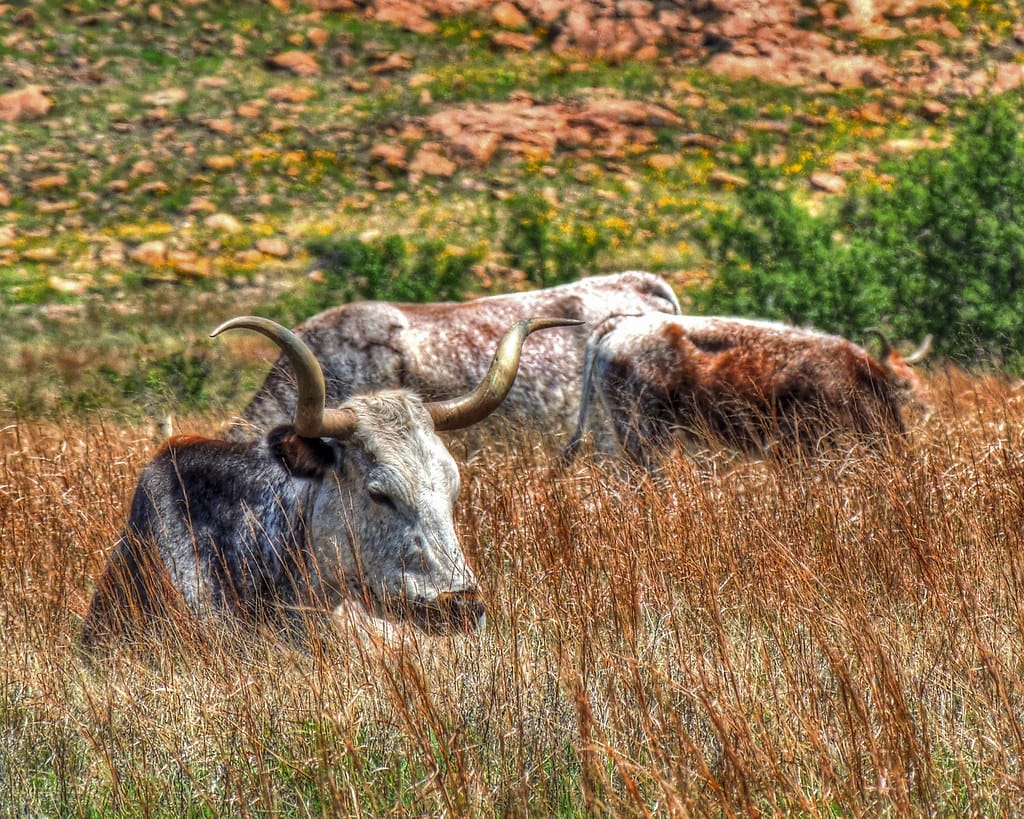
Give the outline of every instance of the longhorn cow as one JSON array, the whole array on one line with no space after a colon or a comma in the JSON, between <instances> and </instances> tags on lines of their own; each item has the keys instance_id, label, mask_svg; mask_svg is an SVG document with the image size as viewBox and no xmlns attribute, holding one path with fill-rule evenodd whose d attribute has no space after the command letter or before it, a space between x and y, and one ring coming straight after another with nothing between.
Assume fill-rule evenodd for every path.
<instances>
[{"instance_id":1,"label":"longhorn cow","mask_svg":"<svg viewBox=\"0 0 1024 819\"><path fill-rule=\"evenodd\" d=\"M445 401L425 402L407 390L356 395L336 409L325 408L325 382L315 356L295 334L267 319L241 316L222 324L212 335L237 327L256 331L275 341L297 375L297 400L292 420L255 442L240 443L181 436L169 439L145 468L134 494L129 518L100 579L83 626L83 641L89 645L108 635L130 631L135 623L167 619L180 607L201 617L226 615L246 621L290 625L302 611L328 611L356 600L373 618L403 618L427 630L469 631L483 622L484 606L476 577L461 551L451 513L459 488L459 469L435 431L460 428L479 422L502 402L516 375L523 341L532 331L572 324L571 319L543 318L517 322L503 335L486 377L469 393Z\"/></svg>"},{"instance_id":2,"label":"longhorn cow","mask_svg":"<svg viewBox=\"0 0 1024 819\"><path fill-rule=\"evenodd\" d=\"M637 464L654 469L673 437L691 446L715 442L748 454L764 454L773 450L814 454L855 437L875 446L904 437L906 430L901 408L917 397L921 381L911 367L927 354L930 336L918 351L904 359L878 330L869 330L882 340L881 361L847 339L779 323L732 318L649 315L612 318L595 328L588 341L578 422L565 454L570 460L582 444L593 390L605 410L614 442Z\"/></svg>"},{"instance_id":3,"label":"longhorn cow","mask_svg":"<svg viewBox=\"0 0 1024 819\"><path fill-rule=\"evenodd\" d=\"M463 393L481 378L489 351L510 323L535 315L566 317L594 325L617 313L680 313L679 301L666 281L648 272L629 271L593 277L546 289L481 298L465 302L405 304L372 301L354 302L319 313L294 330L324 366L328 406L337 406L354 393L367 389L405 387L432 401ZM587 334L565 329L549 332L531 342L524 351L522 372L499 410L483 426L485 430L539 428L549 437L566 439L574 426L580 399L580 380ZM289 419L295 405L295 383L282 357L227 434L238 441Z\"/></svg>"}]
</instances>

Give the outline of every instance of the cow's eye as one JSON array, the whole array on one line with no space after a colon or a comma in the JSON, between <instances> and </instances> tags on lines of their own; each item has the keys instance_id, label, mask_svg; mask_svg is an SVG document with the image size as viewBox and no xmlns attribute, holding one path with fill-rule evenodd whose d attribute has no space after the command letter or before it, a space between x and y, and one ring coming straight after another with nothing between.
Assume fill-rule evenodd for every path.
<instances>
[{"instance_id":1,"label":"cow's eye","mask_svg":"<svg viewBox=\"0 0 1024 819\"><path fill-rule=\"evenodd\" d=\"M369 489L368 492L370 497L374 502L383 506L389 509L395 509L395 504L391 496L385 492L378 489Z\"/></svg>"}]
</instances>

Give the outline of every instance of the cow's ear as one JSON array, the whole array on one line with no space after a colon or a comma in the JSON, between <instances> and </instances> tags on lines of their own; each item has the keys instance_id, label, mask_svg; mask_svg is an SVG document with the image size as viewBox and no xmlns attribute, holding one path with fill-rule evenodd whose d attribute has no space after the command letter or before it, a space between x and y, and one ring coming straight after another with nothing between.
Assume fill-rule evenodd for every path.
<instances>
[{"instance_id":1,"label":"cow's ear","mask_svg":"<svg viewBox=\"0 0 1024 819\"><path fill-rule=\"evenodd\" d=\"M267 436L267 446L272 455L281 461L285 468L295 477L320 479L333 469L337 460L337 451L330 443L318 438L299 437L289 425L273 429Z\"/></svg>"}]
</instances>

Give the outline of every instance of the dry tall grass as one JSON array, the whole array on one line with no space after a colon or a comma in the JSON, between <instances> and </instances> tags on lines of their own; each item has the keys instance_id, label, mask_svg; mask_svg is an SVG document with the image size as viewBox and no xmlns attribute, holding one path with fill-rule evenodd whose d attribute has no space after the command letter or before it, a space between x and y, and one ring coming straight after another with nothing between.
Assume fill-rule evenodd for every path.
<instances>
[{"instance_id":1,"label":"dry tall grass","mask_svg":"<svg viewBox=\"0 0 1024 819\"><path fill-rule=\"evenodd\" d=\"M464 546L489 592L489 628L480 638L412 638L386 645L341 635L301 647L229 633L195 644L136 646L90 667L76 654L75 638L92 584L123 521L131 489L152 444L142 432L109 425L12 424L0 432L2 695L0 702L0 803L8 814L176 815L708 815L767 813L1018 813L1024 810L1024 700L1022 696L1024 572L1024 391L1001 380L947 373L930 380L936 411L916 425L910 451L887 458L846 459L802 469L743 463L726 472L680 460L657 482L581 462L564 473L544 454L528 453L512 459L486 453L466 465L457 522Z\"/></svg>"}]
</instances>

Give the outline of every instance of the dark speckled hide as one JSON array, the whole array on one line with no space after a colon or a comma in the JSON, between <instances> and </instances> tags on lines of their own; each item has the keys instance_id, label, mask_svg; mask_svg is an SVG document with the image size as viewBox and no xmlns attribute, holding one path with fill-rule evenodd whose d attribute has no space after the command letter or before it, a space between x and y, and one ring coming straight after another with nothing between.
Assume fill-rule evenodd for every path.
<instances>
[{"instance_id":1,"label":"dark speckled hide","mask_svg":"<svg viewBox=\"0 0 1024 819\"><path fill-rule=\"evenodd\" d=\"M591 388L586 390L576 431L567 451L573 454L581 443L592 394L597 396L611 423L605 431L635 462L654 469L672 440L681 440L689 446L723 445L750 454L778 451L816 454L855 439L883 447L899 441L906 433L901 408L911 400L919 384L918 377L895 352L881 363L847 339L777 323L738 319L648 315L643 317L613 318L596 328L589 341L585 379Z\"/></svg>"},{"instance_id":2,"label":"dark speckled hide","mask_svg":"<svg viewBox=\"0 0 1024 819\"><path fill-rule=\"evenodd\" d=\"M306 321L295 330L321 362L327 383L327 406L336 406L354 394L372 389L406 387L428 400L445 399L468 391L483 377L496 344L511 322L534 316L574 317L594 326L613 314L679 313L679 303L668 282L647 272L630 271L594 277L548 289L489 297L458 303L411 304L356 302L329 310ZM503 435L513 430L542 426L546 437L558 443L572 430L579 405L581 377L587 327L556 328L530 337L524 345L518 378L500 408L470 433L475 437L482 429ZM284 360L279 360L228 435L241 440L291 419L295 403L295 383Z\"/></svg>"},{"instance_id":3,"label":"dark speckled hide","mask_svg":"<svg viewBox=\"0 0 1024 819\"><path fill-rule=\"evenodd\" d=\"M97 585L83 628L83 642L91 645L108 636L130 633L139 625L172 619L178 613L283 627L301 626L312 612L327 615L342 602L363 605L371 615L409 617L419 625L470 630L484 617L477 581L466 562L454 530L451 511L459 489L458 467L437 435L421 399L399 390L355 397L347 404L359 417L358 428L345 441L299 438L289 426L277 427L256 443L237 443L181 436L169 440L144 469L135 492L128 522Z\"/></svg>"}]
</instances>

